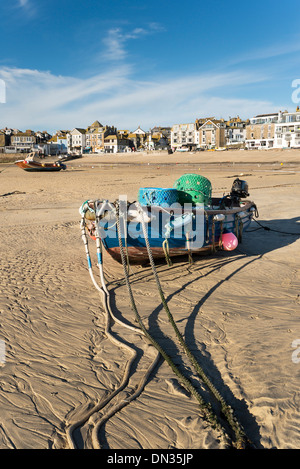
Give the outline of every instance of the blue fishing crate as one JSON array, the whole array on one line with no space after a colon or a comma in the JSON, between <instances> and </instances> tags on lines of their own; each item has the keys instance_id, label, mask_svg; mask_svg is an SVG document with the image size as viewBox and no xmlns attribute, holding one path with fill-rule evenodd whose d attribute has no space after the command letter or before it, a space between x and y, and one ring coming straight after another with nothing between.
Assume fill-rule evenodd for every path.
<instances>
[{"instance_id":1,"label":"blue fishing crate","mask_svg":"<svg viewBox=\"0 0 300 469\"><path fill-rule=\"evenodd\" d=\"M138 198L139 203L144 206L150 205L154 205L158 206L167 207L175 203L178 203L178 193L177 189L171 188L165 188L148 187L139 189Z\"/></svg>"}]
</instances>

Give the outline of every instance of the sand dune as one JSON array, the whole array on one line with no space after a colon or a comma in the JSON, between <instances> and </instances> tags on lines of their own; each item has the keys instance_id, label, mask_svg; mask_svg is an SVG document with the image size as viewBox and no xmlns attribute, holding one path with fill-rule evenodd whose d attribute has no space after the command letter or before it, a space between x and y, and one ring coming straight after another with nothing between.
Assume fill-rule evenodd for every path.
<instances>
[{"instance_id":1,"label":"sand dune","mask_svg":"<svg viewBox=\"0 0 300 469\"><path fill-rule=\"evenodd\" d=\"M235 252L218 252L215 256L195 258L191 267L186 259L179 259L171 269L163 263L156 266L166 299L178 327L207 374L234 411L246 434L256 448L299 449L300 363L292 359L292 343L300 337L299 315L300 311L299 236L279 233L300 233L300 155L296 150L205 152L182 154L88 156L67 163L68 170L56 174L26 173L15 166L1 165L0 216L1 257L0 296L0 340L5 342L5 362L0 363L0 448L30 449L69 448L68 429L73 424L72 440L77 448L91 448L95 442L93 429L103 421L96 436L102 449L179 449L224 448L225 444L218 431L213 429L200 416L197 401L181 386L166 361L159 360L140 395L130 402L130 398L158 353L142 334L116 323L111 326L112 339L105 333L106 319L101 296L91 282L80 232L78 207L87 199L106 197L112 200L125 193L130 201L136 200L139 186L169 187L184 172L194 172L210 178L216 196L228 192L235 177L240 176L248 181L251 197L259 208L259 222L272 230L262 230L255 222ZM161 303L151 268L131 267L130 279L137 307L146 326L195 385L204 399L211 399L179 346ZM104 259L105 276L116 316L128 324L137 327L124 279L122 267L105 254ZM135 357L126 386L101 409L101 403L117 390L123 378L126 365L134 351ZM97 277L95 246L89 242Z\"/></svg>"}]
</instances>

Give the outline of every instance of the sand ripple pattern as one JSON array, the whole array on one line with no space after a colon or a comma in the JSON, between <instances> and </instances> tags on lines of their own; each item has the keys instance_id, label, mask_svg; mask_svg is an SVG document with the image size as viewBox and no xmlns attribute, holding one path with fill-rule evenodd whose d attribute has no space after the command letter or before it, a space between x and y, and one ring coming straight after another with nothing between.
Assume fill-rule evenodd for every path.
<instances>
[{"instance_id":1,"label":"sand ripple pattern","mask_svg":"<svg viewBox=\"0 0 300 469\"><path fill-rule=\"evenodd\" d=\"M157 170L156 165L116 168L82 168L46 178L36 175L25 175L12 167L1 174L0 222L0 338L6 344L6 363L0 365L0 448L67 448L66 427L77 422L111 395L120 385L131 352L111 342L105 333L106 317L99 294L90 282L79 229L78 208L87 197L99 197L104 171L106 196L114 200L122 183L133 201L142 177L151 177L151 185L165 187L185 171L196 170L184 161L182 165L169 164ZM214 383L234 409L247 434L258 448L299 449L300 364L292 361L292 342L300 337L299 315L300 302L299 239L261 230L246 236L238 251L230 255L200 259L189 269L186 261L175 263L171 270L165 264L157 267L165 295L178 327ZM178 383L164 362L159 362L140 395L109 418L110 413L134 394L140 381L155 358L155 352L141 336L113 322L111 329L113 335L135 349L137 354L127 386L72 434L78 448L92 448L92 431L103 420L98 435L101 447L118 449L221 448L218 436L199 417L195 402ZM281 162L271 170L262 172L258 165L250 172L250 162L247 169L251 195L259 207L260 220L278 229L286 218L285 231L293 231L298 223L299 173L289 175L279 171ZM143 320L179 366L188 366L180 355L166 317L162 310L150 268L137 269L133 270L132 284L136 302ZM121 318L130 324L135 324L121 268L104 257L105 272L116 311L122 312ZM216 171L207 169L203 172L222 193L228 188L228 176L239 174L238 165L225 164ZM190 368L190 380L197 379ZM113 184L119 178L119 187ZM199 389L205 398L205 389Z\"/></svg>"}]
</instances>

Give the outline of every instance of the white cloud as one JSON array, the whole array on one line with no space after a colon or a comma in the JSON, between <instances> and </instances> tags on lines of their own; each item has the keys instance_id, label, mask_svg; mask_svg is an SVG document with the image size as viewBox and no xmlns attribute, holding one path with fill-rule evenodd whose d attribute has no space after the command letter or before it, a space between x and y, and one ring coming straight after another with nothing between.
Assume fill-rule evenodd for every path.
<instances>
[{"instance_id":1,"label":"white cloud","mask_svg":"<svg viewBox=\"0 0 300 469\"><path fill-rule=\"evenodd\" d=\"M276 42L276 37L272 42L272 44L268 46L264 46L256 49L244 51L242 55L234 57L230 62L230 65L241 63L251 62L256 61L263 61L269 59L287 56L294 54L299 53L300 49L299 35L297 34L292 37L287 41Z\"/></svg>"},{"instance_id":2,"label":"white cloud","mask_svg":"<svg viewBox=\"0 0 300 469\"><path fill-rule=\"evenodd\" d=\"M96 119L105 124L115 125L119 128L132 128L140 125L146 129L155 125L170 125L180 122L193 122L196 118L211 115L222 117L237 115L248 117L254 114L274 107L273 103L230 97L224 99L224 89L258 82L266 78L241 73L211 74L165 78L158 81L138 81L133 77L131 67L124 65L84 79L55 75L50 72L26 69L8 68L0 68L0 78L5 82L7 95L5 104L0 104L1 115L0 128L5 126L23 129L29 128L52 131L62 128L71 129L76 126L85 127Z\"/></svg>"},{"instance_id":3,"label":"white cloud","mask_svg":"<svg viewBox=\"0 0 300 469\"><path fill-rule=\"evenodd\" d=\"M138 27L126 32L125 32L120 28L113 28L109 30L106 37L102 41L105 47L105 51L102 55L102 58L107 60L114 61L119 61L124 59L128 54L126 47L128 40L139 39L147 35L164 31L164 27L157 23L150 23L146 28Z\"/></svg>"}]
</instances>

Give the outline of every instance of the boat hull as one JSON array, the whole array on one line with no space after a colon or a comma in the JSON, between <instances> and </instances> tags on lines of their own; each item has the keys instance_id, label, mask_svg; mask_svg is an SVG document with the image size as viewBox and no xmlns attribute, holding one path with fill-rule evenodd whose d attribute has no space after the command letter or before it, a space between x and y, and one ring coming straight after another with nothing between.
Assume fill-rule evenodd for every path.
<instances>
[{"instance_id":1,"label":"boat hull","mask_svg":"<svg viewBox=\"0 0 300 469\"><path fill-rule=\"evenodd\" d=\"M144 213L151 221L144 224L145 233L142 228L141 220L120 219L121 235L118 230L116 218L112 216L99 218L97 227L104 247L115 261L122 262L119 234L120 234L124 252L130 263L135 264L146 264L149 260L146 240L147 238L154 259L170 258L191 254L209 254L214 252L218 249L226 249L223 243L223 234L228 233L233 233L236 240L241 241L243 230L247 229L256 210L255 204L250 201L245 201L236 207L217 209L193 208L183 213L191 215L190 225L183 224L176 229L167 232L166 227L170 219L174 221L184 219L182 209L164 208L158 206L144 207ZM86 220L86 227L91 237L95 240L95 220Z\"/></svg>"},{"instance_id":2,"label":"boat hull","mask_svg":"<svg viewBox=\"0 0 300 469\"><path fill-rule=\"evenodd\" d=\"M65 164L59 163L44 163L29 161L24 160L20 160L15 162L16 165L27 172L44 171L42 172L49 171L54 171L56 172L66 168Z\"/></svg>"}]
</instances>

